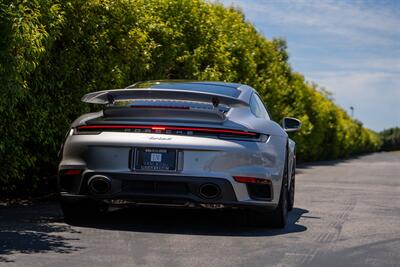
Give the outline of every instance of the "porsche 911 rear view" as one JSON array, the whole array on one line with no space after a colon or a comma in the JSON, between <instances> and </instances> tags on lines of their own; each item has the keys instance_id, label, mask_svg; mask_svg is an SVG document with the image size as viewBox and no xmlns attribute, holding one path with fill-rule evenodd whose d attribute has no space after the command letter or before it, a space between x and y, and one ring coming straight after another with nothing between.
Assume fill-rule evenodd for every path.
<instances>
[{"instance_id":1,"label":"porsche 911 rear view","mask_svg":"<svg viewBox=\"0 0 400 267\"><path fill-rule=\"evenodd\" d=\"M61 151L62 158L59 167L59 186L62 210L67 218L91 216L107 211L110 207L141 206L154 206L184 208L238 209L244 213L250 224L261 226L285 227L287 219L287 212L293 208L295 176L295 144L286 133L300 128L300 121L286 117L280 125L271 120L267 110L256 90L246 85L234 83L166 80L140 82L124 88L89 93L82 98L84 102L104 105L101 111L82 115L72 123Z\"/></svg>"}]
</instances>

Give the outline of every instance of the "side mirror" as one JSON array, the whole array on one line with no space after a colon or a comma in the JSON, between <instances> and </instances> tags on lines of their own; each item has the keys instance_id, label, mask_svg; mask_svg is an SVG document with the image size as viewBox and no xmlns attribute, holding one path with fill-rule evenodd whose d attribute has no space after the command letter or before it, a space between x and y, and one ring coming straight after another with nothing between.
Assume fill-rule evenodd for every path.
<instances>
[{"instance_id":1,"label":"side mirror","mask_svg":"<svg viewBox=\"0 0 400 267\"><path fill-rule=\"evenodd\" d=\"M282 128L287 132L291 132L298 131L301 127L301 122L297 119L289 117L285 117L282 122Z\"/></svg>"}]
</instances>

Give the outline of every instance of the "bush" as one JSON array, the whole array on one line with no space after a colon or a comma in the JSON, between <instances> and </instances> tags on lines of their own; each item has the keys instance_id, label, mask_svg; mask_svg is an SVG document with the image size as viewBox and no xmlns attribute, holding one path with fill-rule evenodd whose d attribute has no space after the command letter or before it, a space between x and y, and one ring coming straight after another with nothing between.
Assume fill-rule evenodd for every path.
<instances>
[{"instance_id":1,"label":"bush","mask_svg":"<svg viewBox=\"0 0 400 267\"><path fill-rule=\"evenodd\" d=\"M293 116L303 120L303 129L292 136L298 142L298 154L305 160L316 160L342 157L357 153L378 150L380 143L379 135L362 127L361 123L353 120L313 85L307 83L302 75L292 71L288 63L288 55L285 41L278 39L268 40L255 30L240 11L203 1L129 0L102 1L88 0L63 1L59 0L3 0L0 4L0 80L2 95L0 102L1 133L0 146L0 191L29 191L35 188L42 179L55 173L58 161L57 152L71 121L80 114L88 111L91 107L79 102L82 95L91 91L123 87L139 80L174 78L189 79L231 81L249 84L258 90L265 100L274 119L279 121L285 116Z\"/></svg>"}]
</instances>

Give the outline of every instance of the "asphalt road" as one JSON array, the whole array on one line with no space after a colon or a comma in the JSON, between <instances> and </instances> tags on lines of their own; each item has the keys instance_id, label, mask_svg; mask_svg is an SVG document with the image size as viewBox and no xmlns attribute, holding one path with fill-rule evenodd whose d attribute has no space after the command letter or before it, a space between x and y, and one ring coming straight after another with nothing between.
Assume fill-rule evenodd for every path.
<instances>
[{"instance_id":1,"label":"asphalt road","mask_svg":"<svg viewBox=\"0 0 400 267\"><path fill-rule=\"evenodd\" d=\"M327 162L305 166L298 169L295 210L290 213L289 225L283 230L249 228L241 225L241 220L237 213L214 211L202 211L148 210L128 209L111 213L104 218L66 224L56 203L45 203L23 206L0 207L0 266L183 266L400 266L400 152L373 154L345 161Z\"/></svg>"}]
</instances>

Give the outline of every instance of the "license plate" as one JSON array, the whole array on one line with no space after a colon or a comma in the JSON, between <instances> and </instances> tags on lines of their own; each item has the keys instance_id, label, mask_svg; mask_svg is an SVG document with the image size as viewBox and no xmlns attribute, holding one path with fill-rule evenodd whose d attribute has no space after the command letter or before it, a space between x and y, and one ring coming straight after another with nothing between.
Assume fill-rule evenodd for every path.
<instances>
[{"instance_id":1,"label":"license plate","mask_svg":"<svg viewBox=\"0 0 400 267\"><path fill-rule=\"evenodd\" d=\"M135 155L135 170L146 171L176 171L177 161L177 151L173 149L167 149L145 148L137 148Z\"/></svg>"}]
</instances>

